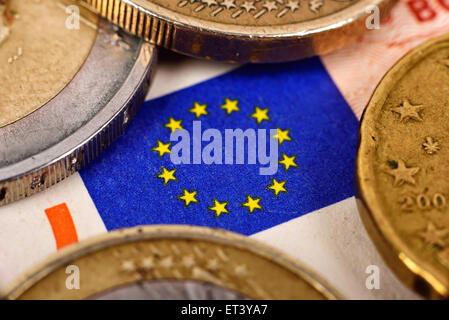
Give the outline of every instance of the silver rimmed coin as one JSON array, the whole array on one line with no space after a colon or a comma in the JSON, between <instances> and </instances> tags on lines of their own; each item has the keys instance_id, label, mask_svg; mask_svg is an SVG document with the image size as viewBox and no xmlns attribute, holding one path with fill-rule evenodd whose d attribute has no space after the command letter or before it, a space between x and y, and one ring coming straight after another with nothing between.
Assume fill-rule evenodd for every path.
<instances>
[{"instance_id":1,"label":"silver rimmed coin","mask_svg":"<svg viewBox=\"0 0 449 320\"><path fill-rule=\"evenodd\" d=\"M20 277L0 295L8 299L191 299L334 299L340 296L305 267L279 252L247 237L216 229L186 226L146 226L115 231L66 248ZM75 273L82 277L82 281L78 282ZM76 286L77 290L71 290L67 287Z\"/></svg>"},{"instance_id":2,"label":"silver rimmed coin","mask_svg":"<svg viewBox=\"0 0 449 320\"><path fill-rule=\"evenodd\" d=\"M81 7L70 7L75 2L50 0L32 1L2 0L0 4L0 119L0 206L43 190L67 177L87 164L121 134L142 103L148 88L156 54L154 46L124 32ZM80 10L80 16L75 14Z\"/></svg>"},{"instance_id":3,"label":"silver rimmed coin","mask_svg":"<svg viewBox=\"0 0 449 320\"><path fill-rule=\"evenodd\" d=\"M384 0L173 0L80 0L88 4L103 16L131 33L139 36L150 42L177 52L197 57L221 61L238 62L277 62L293 60L315 55L325 54L342 46L358 37L372 25L371 21L374 15L379 19L387 14L396 1Z\"/></svg>"}]
</instances>

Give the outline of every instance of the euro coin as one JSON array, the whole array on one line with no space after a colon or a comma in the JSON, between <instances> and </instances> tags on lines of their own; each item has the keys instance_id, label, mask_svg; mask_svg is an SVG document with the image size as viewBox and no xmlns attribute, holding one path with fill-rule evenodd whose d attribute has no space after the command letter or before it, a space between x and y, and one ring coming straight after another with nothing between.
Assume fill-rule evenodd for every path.
<instances>
[{"instance_id":1,"label":"euro coin","mask_svg":"<svg viewBox=\"0 0 449 320\"><path fill-rule=\"evenodd\" d=\"M369 28L375 28L381 17L388 13L395 1L385 0L248 0L95 0L83 0L103 16L126 30L160 46L188 55L221 61L238 62L276 62L292 60L329 52L355 39Z\"/></svg>"},{"instance_id":2,"label":"euro coin","mask_svg":"<svg viewBox=\"0 0 449 320\"><path fill-rule=\"evenodd\" d=\"M72 29L66 28L65 23L68 16L64 10L70 2L65 2L47 0L39 1L15 1L7 0L0 8L0 127L13 123L36 110L53 98L70 82L82 66L93 46L97 33L98 17L85 11L83 15L85 23L80 23L79 29Z\"/></svg>"},{"instance_id":3,"label":"euro coin","mask_svg":"<svg viewBox=\"0 0 449 320\"><path fill-rule=\"evenodd\" d=\"M127 34L95 14L72 1L22 1L12 0L0 2L0 112L0 206L41 191L67 177L83 167L109 145L123 131L142 103L149 85L151 72L155 61L155 46Z\"/></svg>"},{"instance_id":4,"label":"euro coin","mask_svg":"<svg viewBox=\"0 0 449 320\"><path fill-rule=\"evenodd\" d=\"M146 226L116 231L67 248L31 270L19 278L3 292L3 297L10 299L183 299L188 300L201 299L334 299L339 296L320 279L299 263L260 243L243 236L216 229L197 227L173 226ZM82 279L79 283L76 274ZM74 285L77 290L71 290Z\"/></svg>"},{"instance_id":5,"label":"euro coin","mask_svg":"<svg viewBox=\"0 0 449 320\"><path fill-rule=\"evenodd\" d=\"M403 58L388 72L375 91L364 113L360 128L360 138L356 164L358 206L365 226L386 261L404 282L427 298L449 298L449 168L447 164L449 157L449 137L448 133L449 115L449 34L428 42L414 50Z\"/></svg>"}]
</instances>

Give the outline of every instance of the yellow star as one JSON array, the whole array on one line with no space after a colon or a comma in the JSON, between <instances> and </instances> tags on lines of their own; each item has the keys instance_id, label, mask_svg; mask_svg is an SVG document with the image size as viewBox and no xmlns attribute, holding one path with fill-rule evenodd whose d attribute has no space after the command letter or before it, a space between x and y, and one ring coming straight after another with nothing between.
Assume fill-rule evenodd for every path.
<instances>
[{"instance_id":1,"label":"yellow star","mask_svg":"<svg viewBox=\"0 0 449 320\"><path fill-rule=\"evenodd\" d=\"M199 104L198 102L194 102L194 107L188 111L195 114L197 119L202 115L208 115L208 114L207 110L206 112L207 104Z\"/></svg>"},{"instance_id":2,"label":"yellow star","mask_svg":"<svg viewBox=\"0 0 449 320\"><path fill-rule=\"evenodd\" d=\"M412 177L420 170L416 167L412 168L407 168L405 164L402 160L398 160L397 162L391 162L397 165L395 169L387 170L386 172L394 177L394 186L400 186L404 184L404 183L408 183L414 185L416 180Z\"/></svg>"},{"instance_id":3,"label":"yellow star","mask_svg":"<svg viewBox=\"0 0 449 320\"><path fill-rule=\"evenodd\" d=\"M240 100L231 100L227 98L225 98L225 104L219 107L221 108L225 110L229 116L233 111L240 111L240 109L237 105L239 101Z\"/></svg>"},{"instance_id":4,"label":"yellow star","mask_svg":"<svg viewBox=\"0 0 449 320\"><path fill-rule=\"evenodd\" d=\"M293 167L297 167L298 165L294 162L296 157L294 155L290 157L284 153L282 154L283 158L281 161L278 162L284 165L284 170L287 171L291 166Z\"/></svg>"},{"instance_id":5,"label":"yellow star","mask_svg":"<svg viewBox=\"0 0 449 320\"><path fill-rule=\"evenodd\" d=\"M190 192L186 189L183 189L184 194L177 197L180 201L181 200L185 201L185 206L188 207L191 202L197 203L198 201L195 197L195 196L197 193L197 191L194 191Z\"/></svg>"},{"instance_id":6,"label":"yellow star","mask_svg":"<svg viewBox=\"0 0 449 320\"><path fill-rule=\"evenodd\" d=\"M290 129L282 130L279 128L277 128L277 135L276 133L273 137L278 139L279 140L279 144L282 144L284 140L289 141L291 141L291 139L289 135Z\"/></svg>"},{"instance_id":7,"label":"yellow star","mask_svg":"<svg viewBox=\"0 0 449 320\"><path fill-rule=\"evenodd\" d=\"M261 199L260 197L258 198L253 199L252 197L248 195L247 197L247 201L244 203L242 203L242 206L247 207L249 211L249 213L253 213L254 210L259 209L257 210L262 210L262 208L259 204L259 203Z\"/></svg>"},{"instance_id":8,"label":"yellow star","mask_svg":"<svg viewBox=\"0 0 449 320\"><path fill-rule=\"evenodd\" d=\"M427 228L425 232L419 232L418 235L423 238L424 241L429 244L436 244L442 247L446 246L445 245L441 238L443 238L449 235L449 229L440 229L438 230L432 222L428 222Z\"/></svg>"},{"instance_id":9,"label":"yellow star","mask_svg":"<svg viewBox=\"0 0 449 320\"><path fill-rule=\"evenodd\" d=\"M406 120L411 119L418 121L422 121L423 120L420 115L419 112L421 112L424 106L420 105L411 105L409 101L405 100L400 106L395 107L391 109L393 112L398 113L400 116L399 122L400 120L401 122Z\"/></svg>"},{"instance_id":10,"label":"yellow star","mask_svg":"<svg viewBox=\"0 0 449 320\"><path fill-rule=\"evenodd\" d=\"M286 181L284 181L278 182L276 179L272 178L272 185L267 186L267 189L270 189L274 191L274 194L276 198L280 192L288 193L287 192L287 191L284 187Z\"/></svg>"},{"instance_id":11,"label":"yellow star","mask_svg":"<svg viewBox=\"0 0 449 320\"><path fill-rule=\"evenodd\" d=\"M264 120L270 120L269 116L267 114L269 110L267 109L269 108L264 109L260 109L260 108L256 106L255 108L255 112L251 115L251 117L256 119L258 124L259 124Z\"/></svg>"},{"instance_id":12,"label":"yellow star","mask_svg":"<svg viewBox=\"0 0 449 320\"><path fill-rule=\"evenodd\" d=\"M208 209L215 212L215 216L218 217L223 213L228 214L229 214L229 212L226 208L226 207L228 203L227 201L223 202L222 203L215 199L214 200L214 205L213 207L209 207Z\"/></svg>"},{"instance_id":13,"label":"yellow star","mask_svg":"<svg viewBox=\"0 0 449 320\"><path fill-rule=\"evenodd\" d=\"M166 184L171 180L176 181L176 176L175 178L174 174L176 170L177 169L174 169L170 171L168 170L164 167L162 167L162 172L156 177L163 179L164 181L164 185L168 185Z\"/></svg>"},{"instance_id":14,"label":"yellow star","mask_svg":"<svg viewBox=\"0 0 449 320\"><path fill-rule=\"evenodd\" d=\"M182 121L183 120L176 120L171 117L169 119L169 123L165 124L164 126L168 128L170 128L171 132L173 132L178 129L183 129L181 125Z\"/></svg>"},{"instance_id":15,"label":"yellow star","mask_svg":"<svg viewBox=\"0 0 449 320\"><path fill-rule=\"evenodd\" d=\"M154 147L150 150L154 151L159 152L159 156L162 157L165 153L169 153L171 152L169 148L169 147L171 144L171 142L170 142L166 144L163 143L159 140L157 140L157 147Z\"/></svg>"}]
</instances>

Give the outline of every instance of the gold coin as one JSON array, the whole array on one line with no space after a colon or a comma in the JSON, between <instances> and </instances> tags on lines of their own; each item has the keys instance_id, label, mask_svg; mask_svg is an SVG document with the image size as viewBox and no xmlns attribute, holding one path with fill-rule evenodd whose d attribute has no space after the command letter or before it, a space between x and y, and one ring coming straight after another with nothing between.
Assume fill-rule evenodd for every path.
<instances>
[{"instance_id":1,"label":"gold coin","mask_svg":"<svg viewBox=\"0 0 449 320\"><path fill-rule=\"evenodd\" d=\"M54 97L71 81L86 59L96 38L98 18L86 10L81 10L80 29L71 29L66 27L66 22L70 17L65 8L75 2L56 0L43 0L39 1L27 0L9 0L0 2L0 127L7 125L20 119L38 109Z\"/></svg>"},{"instance_id":2,"label":"gold coin","mask_svg":"<svg viewBox=\"0 0 449 320\"><path fill-rule=\"evenodd\" d=\"M205 290L220 299L229 298L274 299L334 299L338 295L304 267L282 254L255 241L236 234L215 229L184 226L149 226L116 231L67 248L62 252L25 274L6 290L3 296L9 299L98 299L123 297L153 299L151 298L191 299L195 297L204 297ZM72 272L77 272L81 280L77 283ZM78 286L78 290L70 290L70 286Z\"/></svg>"},{"instance_id":3,"label":"gold coin","mask_svg":"<svg viewBox=\"0 0 449 320\"><path fill-rule=\"evenodd\" d=\"M359 147L356 161L357 189L358 204L362 219L368 231L389 265L406 284L428 298L449 298L449 165L449 63L449 34L422 45L404 57L388 72L375 91L366 109L361 122Z\"/></svg>"},{"instance_id":4,"label":"gold coin","mask_svg":"<svg viewBox=\"0 0 449 320\"><path fill-rule=\"evenodd\" d=\"M98 0L82 0L94 8L102 15L126 30L156 44L178 52L193 56L222 61L237 62L275 62L292 60L325 53L338 48L355 39L367 29L366 18L374 13L387 14L395 1L385 0L248 0Z\"/></svg>"}]
</instances>

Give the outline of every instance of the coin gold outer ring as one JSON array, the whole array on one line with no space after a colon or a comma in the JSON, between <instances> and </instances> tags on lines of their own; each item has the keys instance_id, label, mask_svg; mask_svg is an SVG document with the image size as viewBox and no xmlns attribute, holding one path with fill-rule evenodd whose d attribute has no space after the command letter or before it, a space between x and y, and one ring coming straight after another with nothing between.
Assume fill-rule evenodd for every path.
<instances>
[{"instance_id":1,"label":"coin gold outer ring","mask_svg":"<svg viewBox=\"0 0 449 320\"><path fill-rule=\"evenodd\" d=\"M346 44L355 40L367 30L366 23L366 18L372 14L371 10L374 6L379 8L381 18L386 17L398 0L361 0L342 10L323 17L302 22L279 25L261 26L241 26L237 24L219 23L205 20L172 11L153 3L149 0L78 0L86 3L102 16L106 18L132 34L139 36L152 43L173 51L195 57L235 63L259 63L291 61L317 55L325 54L342 47Z\"/></svg>"},{"instance_id":2,"label":"coin gold outer ring","mask_svg":"<svg viewBox=\"0 0 449 320\"><path fill-rule=\"evenodd\" d=\"M439 45L447 45L449 41L449 35L444 36L431 40L419 46L407 54L392 67L379 83L362 115L359 131L359 137L355 167L355 194L357 206L362 220L367 231L386 263L409 288L429 299L449 299L449 288L443 279L436 276L428 271L420 263L418 257L402 240L384 215L380 201L376 194L374 182L376 178L370 163L370 154L373 149L370 133L376 118L389 95L391 89L405 74L408 70Z\"/></svg>"},{"instance_id":3,"label":"coin gold outer ring","mask_svg":"<svg viewBox=\"0 0 449 320\"><path fill-rule=\"evenodd\" d=\"M140 281L167 280L192 280L208 283L232 290L252 299L290 299L304 298L338 299L343 297L311 271L291 258L259 242L237 234L218 229L180 225L160 225L158 226L142 226L114 231L107 234L91 238L62 250L22 275L0 293L0 297L7 299L26 299L30 298L45 299L49 297L59 299L87 299L117 288ZM172 272L166 268L158 267L158 260L151 271L145 272L138 268L139 262L146 257L143 252L152 252L155 259L168 257L173 263L173 268L182 272ZM65 271L67 265L80 265L80 274L89 278L88 284L84 281L78 290L68 290L65 286L67 275ZM237 278L230 273L235 266L246 262L249 266L262 266L265 274L251 275L252 269L248 268L247 275ZM189 265L190 269L182 268L180 260L186 251L190 251L195 257L194 262ZM216 269L208 274L206 265L214 257L226 266L222 270ZM135 259L137 268L133 271L120 269L124 259ZM83 262L91 260L91 271L87 270ZM295 291L298 288L306 288L311 294ZM265 280L272 278L277 269L276 280ZM208 276L194 276L195 272ZM273 290L269 292L263 290L267 287ZM111 258L108 262L104 262L105 257ZM101 270L107 275L102 277ZM226 273L223 277L218 275ZM282 285L287 287L284 291Z\"/></svg>"},{"instance_id":4,"label":"coin gold outer ring","mask_svg":"<svg viewBox=\"0 0 449 320\"><path fill-rule=\"evenodd\" d=\"M116 138L122 134L143 103L149 88L157 58L157 50L155 46L122 31L104 19L100 19L97 37L89 55L81 68L69 84L51 100L34 112L0 129L0 207L42 191L63 180L83 168L108 147ZM117 42L117 37L121 38L123 43Z\"/></svg>"}]
</instances>

